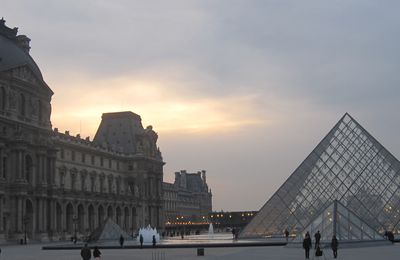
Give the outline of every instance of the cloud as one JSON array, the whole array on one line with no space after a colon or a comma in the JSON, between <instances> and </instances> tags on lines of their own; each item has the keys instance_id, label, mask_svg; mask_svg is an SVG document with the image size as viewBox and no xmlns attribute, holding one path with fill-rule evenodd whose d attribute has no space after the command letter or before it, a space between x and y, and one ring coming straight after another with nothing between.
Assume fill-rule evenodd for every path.
<instances>
[{"instance_id":1,"label":"cloud","mask_svg":"<svg viewBox=\"0 0 400 260\"><path fill-rule=\"evenodd\" d=\"M175 134L188 133L204 133L233 131L238 128L247 127L251 125L261 125L267 123L266 119L258 111L256 99L260 98L255 95L248 95L217 97L203 97L199 98L193 95L182 95L179 90L162 85L162 82L127 78L116 78L114 79L102 79L101 81L87 80L70 81L66 86L62 85L57 86L53 104L54 110L52 121L55 126L64 126L69 125L76 132L78 126L84 129L85 134L93 134L96 129L101 113L125 110L131 110L141 115L146 124L155 124L155 130L165 133L171 132Z\"/></svg>"}]
</instances>

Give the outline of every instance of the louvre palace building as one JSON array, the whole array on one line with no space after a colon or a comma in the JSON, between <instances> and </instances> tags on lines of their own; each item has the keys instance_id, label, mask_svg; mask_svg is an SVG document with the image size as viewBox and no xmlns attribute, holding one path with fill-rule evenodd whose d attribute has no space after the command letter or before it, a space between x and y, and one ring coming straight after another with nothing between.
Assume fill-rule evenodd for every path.
<instances>
[{"instance_id":1,"label":"louvre palace building","mask_svg":"<svg viewBox=\"0 0 400 260\"><path fill-rule=\"evenodd\" d=\"M0 22L0 203L0 242L21 240L26 234L28 239L41 241L65 239L75 235L86 236L109 217L129 234L135 233L138 228L149 224L154 227L163 227L162 200L163 160L157 145L158 134L150 126L143 128L140 116L131 112L103 113L101 123L93 140L53 129L50 121L52 90L45 82L39 68L29 54L29 37L17 34L17 28L12 29L6 26L3 18Z\"/></svg>"}]
</instances>

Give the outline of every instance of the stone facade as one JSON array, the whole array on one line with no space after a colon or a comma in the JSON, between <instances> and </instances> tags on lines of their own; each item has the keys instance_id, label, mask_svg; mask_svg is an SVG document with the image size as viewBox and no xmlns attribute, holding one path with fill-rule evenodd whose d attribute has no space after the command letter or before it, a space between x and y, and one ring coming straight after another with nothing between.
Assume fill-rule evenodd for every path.
<instances>
[{"instance_id":1,"label":"stone facade","mask_svg":"<svg viewBox=\"0 0 400 260\"><path fill-rule=\"evenodd\" d=\"M3 18L0 22L0 202L0 241L14 241L24 238L41 241L65 239L75 235L86 236L98 226L107 216L111 218L129 233L136 232L136 228L150 224L158 228L162 227L162 198L163 160L157 145L157 135L151 127L143 128L140 116L130 112L107 113L103 114L100 126L93 141L69 134L69 132L61 133L56 129L52 130L50 119L52 91L44 81L40 70L29 54L29 37L17 34L17 28L12 29L7 27Z\"/></svg>"},{"instance_id":2,"label":"stone facade","mask_svg":"<svg viewBox=\"0 0 400 260\"><path fill-rule=\"evenodd\" d=\"M212 196L211 189L209 189L206 180L206 171L200 171L196 173L189 173L185 170L181 170L180 172L175 172L175 179L174 183L163 183L163 190L165 222L168 225L173 225L177 222L181 222L181 220L190 221L199 221L203 219L207 219L208 215L212 210Z\"/></svg>"}]
</instances>

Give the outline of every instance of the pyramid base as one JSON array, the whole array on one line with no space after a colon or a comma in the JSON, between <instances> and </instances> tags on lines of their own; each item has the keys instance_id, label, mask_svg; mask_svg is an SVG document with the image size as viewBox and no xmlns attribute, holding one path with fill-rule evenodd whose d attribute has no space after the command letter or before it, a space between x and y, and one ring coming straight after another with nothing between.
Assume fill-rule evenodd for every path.
<instances>
[{"instance_id":1,"label":"pyramid base","mask_svg":"<svg viewBox=\"0 0 400 260\"><path fill-rule=\"evenodd\" d=\"M339 241L339 249L344 248L351 248L368 247L385 246L392 245L393 243L387 240L355 240L351 241ZM290 242L284 247L291 248L302 248L302 242ZM321 242L320 244L321 249L331 249L330 244L330 242Z\"/></svg>"}]
</instances>

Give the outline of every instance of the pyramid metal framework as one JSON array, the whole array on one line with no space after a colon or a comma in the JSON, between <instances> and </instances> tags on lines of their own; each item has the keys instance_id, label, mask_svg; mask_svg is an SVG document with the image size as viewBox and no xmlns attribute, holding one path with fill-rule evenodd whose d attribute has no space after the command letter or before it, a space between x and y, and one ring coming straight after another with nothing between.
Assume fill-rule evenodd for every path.
<instances>
[{"instance_id":1,"label":"pyramid metal framework","mask_svg":"<svg viewBox=\"0 0 400 260\"><path fill-rule=\"evenodd\" d=\"M384 240L384 237L366 223L358 216L338 201L336 199L320 213L305 229L302 233L308 232L312 235L319 231L321 235L321 242L326 243L331 242L332 237L334 234L341 243L345 241L359 241ZM297 242L302 243L304 236L300 232L293 242Z\"/></svg>"},{"instance_id":2,"label":"pyramid metal framework","mask_svg":"<svg viewBox=\"0 0 400 260\"><path fill-rule=\"evenodd\" d=\"M292 234L299 234L330 204L335 200L339 202L358 216L373 229L381 233L387 230L398 231L400 218L400 162L360 125L350 115L346 113L333 128L260 210L259 212L240 234L241 238L250 237L263 237L277 234L281 235L286 228Z\"/></svg>"}]
</instances>

